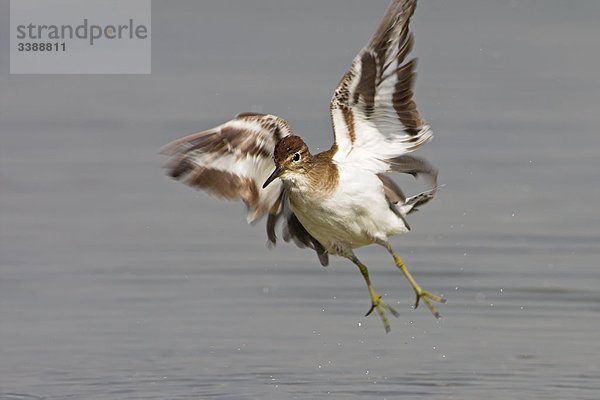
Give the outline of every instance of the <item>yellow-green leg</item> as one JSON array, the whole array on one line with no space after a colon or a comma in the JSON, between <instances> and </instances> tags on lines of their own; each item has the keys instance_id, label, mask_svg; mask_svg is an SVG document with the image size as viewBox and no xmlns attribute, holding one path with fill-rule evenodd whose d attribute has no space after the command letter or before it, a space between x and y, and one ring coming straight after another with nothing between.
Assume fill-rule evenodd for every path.
<instances>
[{"instance_id":1,"label":"yellow-green leg","mask_svg":"<svg viewBox=\"0 0 600 400\"><path fill-rule=\"evenodd\" d=\"M371 283L368 270L366 266L360 262L356 256L348 257L359 269L367 285L371 299L372 304L370 309L366 314L366 316L370 315L376 309L383 323L386 332L390 332L390 325L387 317L384 311L389 311L393 316L398 317L399 313L392 307L386 304L378 294L374 290Z\"/></svg>"},{"instance_id":2,"label":"yellow-green leg","mask_svg":"<svg viewBox=\"0 0 600 400\"><path fill-rule=\"evenodd\" d=\"M436 318L440 319L440 314L436 307L432 304L432 300L439 303L444 303L447 301L443 297L436 295L422 289L422 288L412 276L403 261L401 257L396 254L388 243L383 244L392 256L396 265L403 273L414 289L416 296L415 309L417 308L421 299L426 305Z\"/></svg>"}]
</instances>

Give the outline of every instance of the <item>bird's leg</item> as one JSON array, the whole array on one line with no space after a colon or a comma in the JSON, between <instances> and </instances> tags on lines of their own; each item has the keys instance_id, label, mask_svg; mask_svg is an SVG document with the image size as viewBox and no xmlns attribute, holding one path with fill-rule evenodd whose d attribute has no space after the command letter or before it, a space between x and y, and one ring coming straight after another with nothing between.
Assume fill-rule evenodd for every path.
<instances>
[{"instance_id":1,"label":"bird's leg","mask_svg":"<svg viewBox=\"0 0 600 400\"><path fill-rule=\"evenodd\" d=\"M415 309L417 308L421 298L436 318L440 319L440 314L436 307L432 303L432 301L443 303L447 302L443 297L436 295L422 289L422 288L412 276L403 261L401 257L394 252L389 243L383 242L384 246L392 256L396 265L403 273L414 289L416 296Z\"/></svg>"},{"instance_id":2,"label":"bird's leg","mask_svg":"<svg viewBox=\"0 0 600 400\"><path fill-rule=\"evenodd\" d=\"M374 290L371 283L368 270L366 266L360 262L356 256L352 255L353 256L348 257L359 269L367 285L370 294L372 305L366 315L367 316L371 314L373 310L377 310L378 313L383 323L386 332L390 332L390 325L386 315L384 311L388 311L397 318L400 314L393 308L385 303L382 299Z\"/></svg>"}]
</instances>

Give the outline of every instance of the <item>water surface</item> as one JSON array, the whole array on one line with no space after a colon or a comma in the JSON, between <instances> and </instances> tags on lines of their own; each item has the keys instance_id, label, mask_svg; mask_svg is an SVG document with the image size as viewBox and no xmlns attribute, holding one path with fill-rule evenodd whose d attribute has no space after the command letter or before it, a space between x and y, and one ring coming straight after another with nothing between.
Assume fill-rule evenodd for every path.
<instances>
[{"instance_id":1,"label":"water surface","mask_svg":"<svg viewBox=\"0 0 600 400\"><path fill-rule=\"evenodd\" d=\"M268 252L263 226L246 227L242 206L218 202L163 176L158 148L178 136L215 125L246 109L283 115L314 149L329 147L331 136L326 106L336 83L373 30L388 1L329 0L325 1L253 1L153 2L153 73L149 76L10 76L7 57L0 58L0 398L11 399L349 399L597 399L600 392L600 271L599 156L600 53L596 52L600 3L548 1L421 1L413 23L420 65L416 91L420 110L432 125L437 137L422 153L440 168L443 187L438 198L410 220L413 232L392 241L421 285L448 298L438 323L425 308L412 311L413 293L382 248L366 248L357 253L371 269L374 285L402 314L386 335L377 316L364 317L370 302L357 268L341 259L322 269L313 253L284 244ZM8 24L8 1L0 2L2 26Z\"/></svg>"}]
</instances>

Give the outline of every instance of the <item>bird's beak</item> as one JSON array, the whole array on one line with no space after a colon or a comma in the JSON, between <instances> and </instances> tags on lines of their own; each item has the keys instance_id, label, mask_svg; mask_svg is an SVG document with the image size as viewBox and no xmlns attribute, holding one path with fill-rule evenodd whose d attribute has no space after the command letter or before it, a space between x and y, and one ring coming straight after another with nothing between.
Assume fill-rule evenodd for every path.
<instances>
[{"instance_id":1,"label":"bird's beak","mask_svg":"<svg viewBox=\"0 0 600 400\"><path fill-rule=\"evenodd\" d=\"M264 183L262 187L264 189L276 179L284 172L284 168L278 165L277 165L275 170L273 172L267 179Z\"/></svg>"}]
</instances>

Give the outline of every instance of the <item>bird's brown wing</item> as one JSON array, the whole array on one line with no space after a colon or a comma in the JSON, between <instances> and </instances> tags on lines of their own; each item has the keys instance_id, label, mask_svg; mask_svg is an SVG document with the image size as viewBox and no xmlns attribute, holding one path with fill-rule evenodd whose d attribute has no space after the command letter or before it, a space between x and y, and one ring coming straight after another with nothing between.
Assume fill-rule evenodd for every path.
<instances>
[{"instance_id":1,"label":"bird's brown wing","mask_svg":"<svg viewBox=\"0 0 600 400\"><path fill-rule=\"evenodd\" d=\"M282 138L292 134L287 122L277 116L252 113L244 113L227 122L212 129L190 135L174 141L163 147L160 152L169 157L166 167L170 176L194 188L204 190L217 197L229 200L243 200L248 210L247 219L250 224L268 214L267 227L267 235L272 244L276 243L276 226L279 221L283 221L283 236L286 241L292 240L300 247L309 247L317 251L322 264L327 264L327 252L305 229L286 205L287 201L281 182L276 180L263 190L262 185L274 169L273 154L276 143Z\"/></svg>"},{"instance_id":2,"label":"bird's brown wing","mask_svg":"<svg viewBox=\"0 0 600 400\"><path fill-rule=\"evenodd\" d=\"M161 149L161 153L170 157L166 165L170 176L192 187L204 190L217 197L229 200L242 200L248 209L247 222L254 222L264 216L277 203L282 191L281 183L277 182L263 190L262 185L275 167L272 157L275 145L280 138L290 135L291 131L286 121L276 116L249 113L237 115L234 119L212 129L187 136L169 143Z\"/></svg>"},{"instance_id":3,"label":"bird's brown wing","mask_svg":"<svg viewBox=\"0 0 600 400\"><path fill-rule=\"evenodd\" d=\"M406 60L413 46L413 37L409 30L409 23L416 7L416 0L394 0L387 11L371 41L355 58L351 67L341 81L332 98L330 107L336 145L338 150L334 158L339 163L353 163L377 173L389 171L387 160L394 158L415 150L433 137L430 128L420 116L414 102L412 89L415 77L416 60Z\"/></svg>"}]
</instances>

